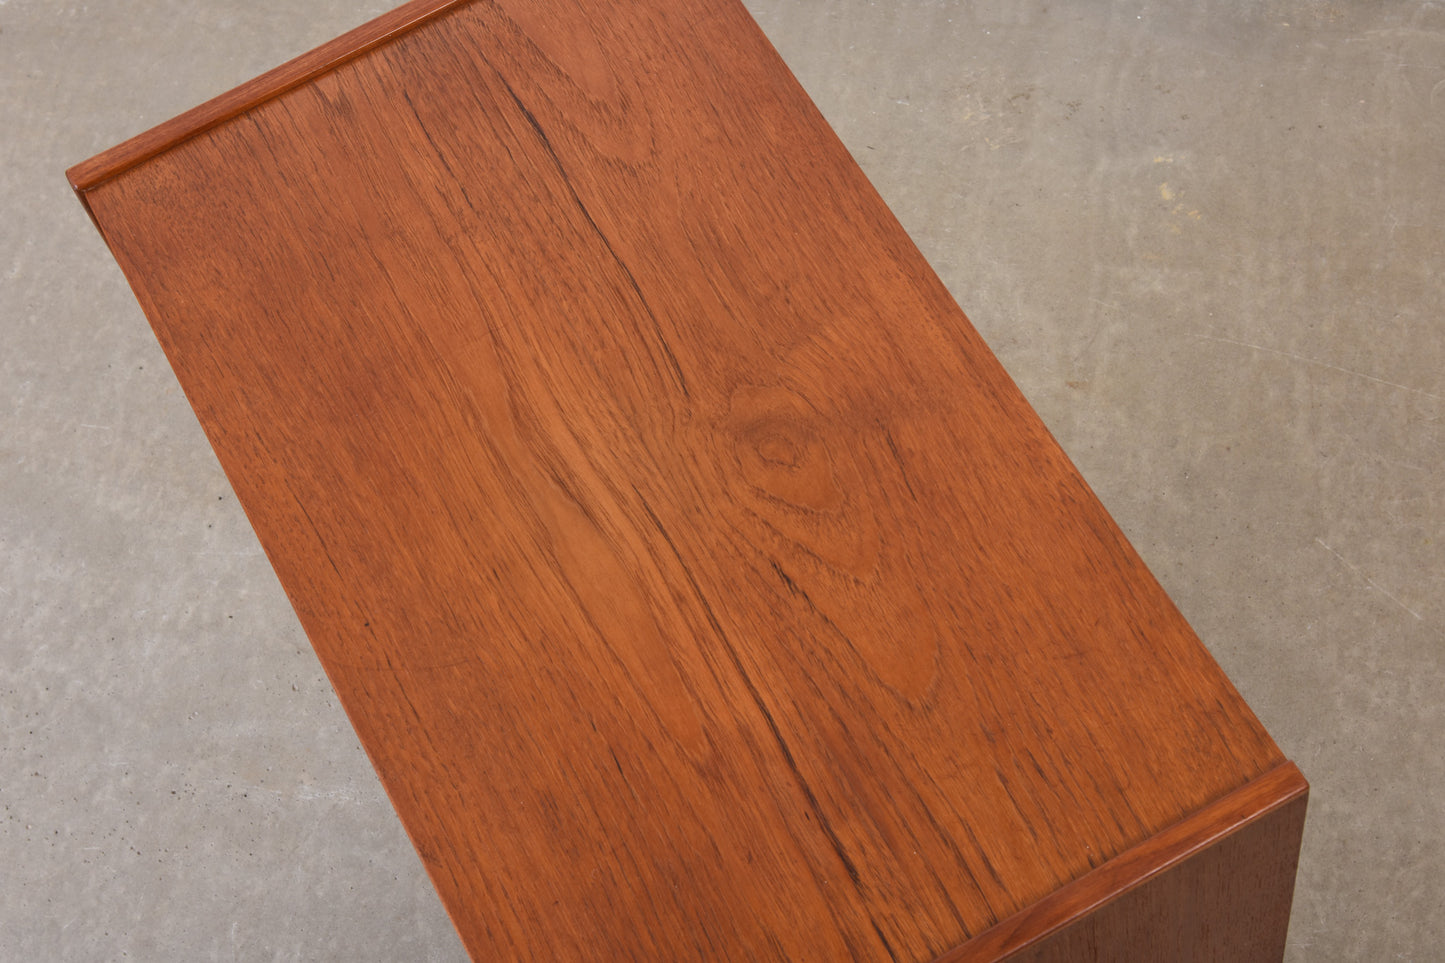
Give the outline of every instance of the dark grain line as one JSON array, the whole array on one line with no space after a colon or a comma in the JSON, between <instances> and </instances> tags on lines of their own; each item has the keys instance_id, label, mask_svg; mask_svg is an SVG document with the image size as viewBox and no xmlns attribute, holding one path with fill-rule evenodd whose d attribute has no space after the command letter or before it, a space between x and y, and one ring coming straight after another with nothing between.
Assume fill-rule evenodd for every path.
<instances>
[{"instance_id":1,"label":"dark grain line","mask_svg":"<svg viewBox=\"0 0 1445 963\"><path fill-rule=\"evenodd\" d=\"M876 920L871 918L870 923L881 944L887 953L890 960L899 963L899 957Z\"/></svg>"},{"instance_id":2,"label":"dark grain line","mask_svg":"<svg viewBox=\"0 0 1445 963\"><path fill-rule=\"evenodd\" d=\"M510 98L535 133L555 167L573 201L614 262L624 275L650 320L658 347L662 350L683 398L691 398L688 383L662 329L660 321L632 271L616 251L610 240L597 223L578 193L572 180L548 136L535 116L520 98L505 76L493 65L487 61Z\"/></svg>"},{"instance_id":3,"label":"dark grain line","mask_svg":"<svg viewBox=\"0 0 1445 963\"><path fill-rule=\"evenodd\" d=\"M464 940L477 959L921 959L1023 911L1007 938L1036 939L1058 921L1056 904L1027 904L1085 874L1127 887L1153 864L1116 860L1154 831L1281 764L1282 758L737 0L491 0L488 4L426 0L71 172L82 199L121 264ZM1260 857L1244 856L1206 940L1228 933ZM1299 835L1284 824L1266 845L1280 880ZM1229 813L1212 810L1204 845Z\"/></svg>"},{"instance_id":4,"label":"dark grain line","mask_svg":"<svg viewBox=\"0 0 1445 963\"><path fill-rule=\"evenodd\" d=\"M637 492L639 503L673 554L708 622L727 653L732 665L761 715L782 755L783 759L808 803L809 809L826 837L853 884L857 887L861 882L861 875L834 828L823 812L817 797L808 781L799 768L791 748L742 660L740 655L726 633L671 536L645 499Z\"/></svg>"},{"instance_id":5,"label":"dark grain line","mask_svg":"<svg viewBox=\"0 0 1445 963\"><path fill-rule=\"evenodd\" d=\"M914 490L906 467L891 432L884 423L879 422L879 426L882 430L887 444L910 496L915 501L919 500L917 494Z\"/></svg>"}]
</instances>

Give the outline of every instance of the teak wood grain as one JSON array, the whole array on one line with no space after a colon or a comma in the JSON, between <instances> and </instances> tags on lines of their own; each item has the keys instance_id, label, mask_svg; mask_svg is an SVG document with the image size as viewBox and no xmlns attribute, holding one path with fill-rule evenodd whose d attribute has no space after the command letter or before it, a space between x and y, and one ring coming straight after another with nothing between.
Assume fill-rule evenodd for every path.
<instances>
[{"instance_id":1,"label":"teak wood grain","mask_svg":"<svg viewBox=\"0 0 1445 963\"><path fill-rule=\"evenodd\" d=\"M995 959L1055 940L1113 941L1099 911L1138 904L1172 926L1163 886L1216 879L1201 860L1283 812L1302 812L1305 786L1211 659L737 0L420 0L70 171L71 180L124 270L465 944L477 960ZM1299 842L1297 819L1267 837L1273 896Z\"/></svg>"}]
</instances>

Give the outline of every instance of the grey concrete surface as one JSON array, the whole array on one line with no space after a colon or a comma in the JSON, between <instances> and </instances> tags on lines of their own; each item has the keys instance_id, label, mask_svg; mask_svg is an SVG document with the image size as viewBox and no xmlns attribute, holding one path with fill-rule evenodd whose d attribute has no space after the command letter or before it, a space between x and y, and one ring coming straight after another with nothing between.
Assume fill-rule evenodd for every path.
<instances>
[{"instance_id":1,"label":"grey concrete surface","mask_svg":"<svg viewBox=\"0 0 1445 963\"><path fill-rule=\"evenodd\" d=\"M1293 0L1087 3L822 0L749 0L749 7L969 314L1271 732L1314 783L1287 958L1292 961L1445 959L1445 762L1441 700L1445 690L1445 191L1445 8L1438 3ZM64 181L64 168L385 10L380 0L0 1L0 960L461 960L463 952L125 283Z\"/></svg>"}]
</instances>

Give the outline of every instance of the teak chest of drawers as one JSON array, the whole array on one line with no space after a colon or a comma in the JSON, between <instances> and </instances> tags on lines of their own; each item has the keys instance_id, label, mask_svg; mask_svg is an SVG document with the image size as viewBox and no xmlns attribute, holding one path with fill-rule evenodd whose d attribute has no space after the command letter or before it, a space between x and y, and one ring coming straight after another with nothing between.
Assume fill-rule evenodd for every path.
<instances>
[{"instance_id":1,"label":"teak chest of drawers","mask_svg":"<svg viewBox=\"0 0 1445 963\"><path fill-rule=\"evenodd\" d=\"M477 960L1274 960L1282 953L1307 788L1213 662L737 0L419 0L69 171L70 179L125 272L467 948Z\"/></svg>"}]
</instances>

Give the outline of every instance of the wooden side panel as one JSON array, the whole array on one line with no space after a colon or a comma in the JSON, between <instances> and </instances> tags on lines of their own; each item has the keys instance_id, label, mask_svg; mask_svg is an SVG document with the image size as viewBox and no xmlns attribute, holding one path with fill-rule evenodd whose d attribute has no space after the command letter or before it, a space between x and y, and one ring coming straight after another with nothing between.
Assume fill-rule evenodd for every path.
<instances>
[{"instance_id":1,"label":"wooden side panel","mask_svg":"<svg viewBox=\"0 0 1445 963\"><path fill-rule=\"evenodd\" d=\"M1056 934L1005 958L1008 963L1145 963L1277 963L1283 958L1306 803L1303 795L1241 829L1159 877L1149 881Z\"/></svg>"},{"instance_id":2,"label":"wooden side panel","mask_svg":"<svg viewBox=\"0 0 1445 963\"><path fill-rule=\"evenodd\" d=\"M1053 893L1282 763L1282 757L736 0L419 2L71 173L153 327L462 937L477 959L931 959Z\"/></svg>"},{"instance_id":3,"label":"wooden side panel","mask_svg":"<svg viewBox=\"0 0 1445 963\"><path fill-rule=\"evenodd\" d=\"M1285 764L1107 863L940 958L936 963L1074 963L1085 960L1118 963L1272 963L1283 955L1309 787L1294 764Z\"/></svg>"}]
</instances>

